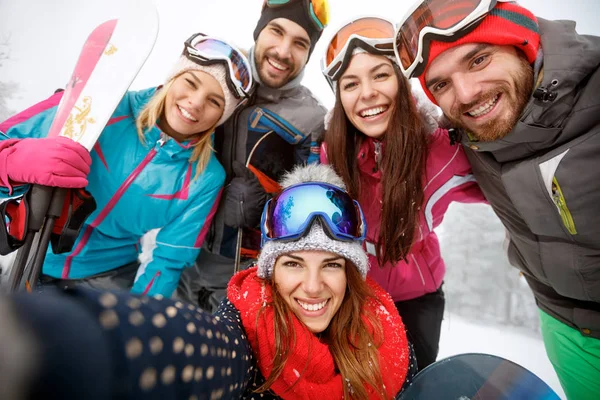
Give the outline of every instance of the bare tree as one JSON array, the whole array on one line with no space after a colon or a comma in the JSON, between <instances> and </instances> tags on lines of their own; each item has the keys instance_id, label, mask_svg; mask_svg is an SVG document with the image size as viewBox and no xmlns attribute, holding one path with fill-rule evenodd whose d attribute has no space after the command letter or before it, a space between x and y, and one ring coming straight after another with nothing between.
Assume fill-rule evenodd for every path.
<instances>
[{"instance_id":1,"label":"bare tree","mask_svg":"<svg viewBox=\"0 0 600 400\"><path fill-rule=\"evenodd\" d=\"M8 100L18 91L18 83L7 81L0 81L0 122L3 121L12 115L15 112L8 107ZM10 35L6 35L0 38L0 71L4 64L10 57Z\"/></svg>"},{"instance_id":2,"label":"bare tree","mask_svg":"<svg viewBox=\"0 0 600 400\"><path fill-rule=\"evenodd\" d=\"M536 305L531 291L518 270L509 264L503 246L506 234L503 226L489 206L480 204L470 205L452 204L438 232L443 255L447 268L444 289L447 296L447 310L476 321L482 321L526 327L536 332L539 328L539 320Z\"/></svg>"}]
</instances>

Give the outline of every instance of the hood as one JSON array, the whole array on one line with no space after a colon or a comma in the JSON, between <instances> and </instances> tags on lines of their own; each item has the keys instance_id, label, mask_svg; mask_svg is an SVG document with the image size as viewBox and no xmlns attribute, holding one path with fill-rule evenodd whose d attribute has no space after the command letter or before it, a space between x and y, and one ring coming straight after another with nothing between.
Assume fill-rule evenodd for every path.
<instances>
[{"instance_id":1,"label":"hood","mask_svg":"<svg viewBox=\"0 0 600 400\"><path fill-rule=\"evenodd\" d=\"M541 78L536 89L545 89L555 96L553 100L547 101L532 96L515 128L503 139L491 142L471 142L466 134L461 135L463 142L480 151L491 151L498 162L504 162L530 156L541 150L551 148L566 142L571 139L570 135L580 134L580 132L572 132L565 130L563 124L572 111L585 87L585 81L598 69L600 58L600 38L586 35L579 35L575 29L575 21L550 21L538 18L541 34L541 48L543 59Z\"/></svg>"}]
</instances>

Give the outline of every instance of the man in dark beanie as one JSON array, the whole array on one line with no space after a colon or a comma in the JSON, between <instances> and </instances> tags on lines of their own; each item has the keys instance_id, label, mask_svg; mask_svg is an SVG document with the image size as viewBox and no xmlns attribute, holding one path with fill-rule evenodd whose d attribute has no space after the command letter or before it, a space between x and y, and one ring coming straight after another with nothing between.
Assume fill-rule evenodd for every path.
<instances>
[{"instance_id":1,"label":"man in dark beanie","mask_svg":"<svg viewBox=\"0 0 600 400\"><path fill-rule=\"evenodd\" d=\"M462 141L481 190L508 231L508 261L521 270L535 297L540 310L542 333L547 353L557 373L568 399L587 400L600 398L600 173L597 165L600 152L600 37L577 34L573 21L546 21L514 2L487 0L478 2L429 0L421 2L400 26L395 42L398 58L405 77L418 77L425 92L457 129L452 140Z\"/></svg>"},{"instance_id":2,"label":"man in dark beanie","mask_svg":"<svg viewBox=\"0 0 600 400\"><path fill-rule=\"evenodd\" d=\"M214 311L225 294L225 287L236 269L244 268L257 254L260 244L260 218L265 203L271 194L279 190L278 182L282 175L296 165L318 161L320 138L324 129L324 117L326 110L308 89L301 84L306 64L329 19L328 0L265 0L254 33L255 44L248 53L257 87L254 95L246 107L239 109L215 134L216 154L227 172L226 187L195 267L184 270L177 293L178 297L210 311Z\"/></svg>"}]
</instances>

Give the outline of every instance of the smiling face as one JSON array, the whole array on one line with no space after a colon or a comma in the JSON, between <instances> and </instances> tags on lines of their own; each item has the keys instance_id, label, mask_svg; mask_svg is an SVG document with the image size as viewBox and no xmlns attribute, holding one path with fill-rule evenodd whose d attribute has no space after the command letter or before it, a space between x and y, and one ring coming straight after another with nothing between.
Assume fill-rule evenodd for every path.
<instances>
[{"instance_id":1,"label":"smiling face","mask_svg":"<svg viewBox=\"0 0 600 400\"><path fill-rule=\"evenodd\" d=\"M310 39L305 29L296 23L285 18L276 18L269 22L261 32L256 41L254 51L256 68L261 81L266 85L272 88L280 88L296 77L303 69L308 59L310 46Z\"/></svg>"},{"instance_id":2,"label":"smiling face","mask_svg":"<svg viewBox=\"0 0 600 400\"><path fill-rule=\"evenodd\" d=\"M280 256L274 265L273 280L278 292L300 321L304 323L312 333L319 333L325 331L342 304L346 291L347 280L346 273L346 259L334 253L321 251L299 251Z\"/></svg>"},{"instance_id":3,"label":"smiling face","mask_svg":"<svg viewBox=\"0 0 600 400\"><path fill-rule=\"evenodd\" d=\"M398 80L391 62L388 58L367 53L360 53L353 56L347 68L338 81L338 88L343 109L350 122L361 132L367 136L374 138L381 138L385 133L394 110L398 93Z\"/></svg>"},{"instance_id":4,"label":"smiling face","mask_svg":"<svg viewBox=\"0 0 600 400\"><path fill-rule=\"evenodd\" d=\"M213 76L205 72L197 70L192 70L184 73L175 78L167 93L165 100L164 117L160 119L159 126L163 132L180 142L188 139L197 134L202 133L214 126L223 114L225 104L224 95L220 84Z\"/></svg>"},{"instance_id":5,"label":"smiling face","mask_svg":"<svg viewBox=\"0 0 600 400\"><path fill-rule=\"evenodd\" d=\"M434 59L426 72L425 78L426 86L432 94L444 113L452 123L467 130L481 141L492 141L503 138L511 131L520 118L533 90L533 70L525 58L521 56L513 46L499 46L477 43L472 43L455 47L445 51Z\"/></svg>"}]
</instances>

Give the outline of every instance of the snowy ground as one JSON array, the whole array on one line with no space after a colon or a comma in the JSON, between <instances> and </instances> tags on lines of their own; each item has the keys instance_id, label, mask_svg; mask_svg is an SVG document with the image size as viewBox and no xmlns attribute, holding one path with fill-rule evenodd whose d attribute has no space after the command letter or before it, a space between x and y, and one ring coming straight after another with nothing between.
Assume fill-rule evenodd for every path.
<instances>
[{"instance_id":1,"label":"snowy ground","mask_svg":"<svg viewBox=\"0 0 600 400\"><path fill-rule=\"evenodd\" d=\"M502 326L492 323L481 324L451 313L446 312L442 326L442 330L438 360L452 355L464 353L485 353L499 356L512 361L526 368L534 373L549 385L562 399L566 398L551 364L546 355L541 336L532 334L530 329L507 326Z\"/></svg>"}]
</instances>

